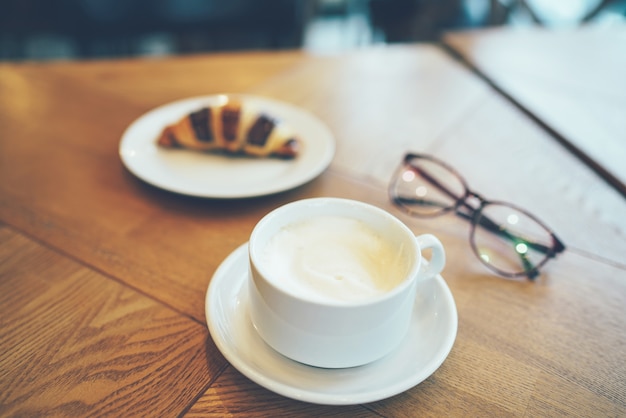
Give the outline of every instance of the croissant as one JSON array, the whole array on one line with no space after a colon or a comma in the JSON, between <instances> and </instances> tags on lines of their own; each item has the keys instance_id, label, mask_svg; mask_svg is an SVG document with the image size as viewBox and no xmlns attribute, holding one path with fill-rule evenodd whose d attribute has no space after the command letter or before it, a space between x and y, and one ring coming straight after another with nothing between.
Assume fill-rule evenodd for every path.
<instances>
[{"instance_id":1,"label":"croissant","mask_svg":"<svg viewBox=\"0 0 626 418\"><path fill-rule=\"evenodd\" d=\"M179 147L204 151L220 151L232 154L242 154L261 157L271 156L288 159L295 158L298 152L299 142L285 123L264 113L260 113L244 106L239 102L231 100L225 104L217 106L206 106L188 114L177 122L164 128L157 141L158 145L170 148Z\"/></svg>"}]
</instances>

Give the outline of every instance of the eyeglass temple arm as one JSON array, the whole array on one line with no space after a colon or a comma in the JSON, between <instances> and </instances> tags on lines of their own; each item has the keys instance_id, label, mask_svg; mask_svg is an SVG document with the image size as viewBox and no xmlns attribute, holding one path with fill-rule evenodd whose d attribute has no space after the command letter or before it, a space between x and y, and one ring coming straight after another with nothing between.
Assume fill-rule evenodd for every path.
<instances>
[{"instance_id":1,"label":"eyeglass temple arm","mask_svg":"<svg viewBox=\"0 0 626 418\"><path fill-rule=\"evenodd\" d=\"M551 256L558 252L552 248L539 243L533 242L511 233L507 230L494 222L486 216L482 215L477 222L480 226L491 232L501 236L513 242L522 242L531 248L535 250ZM456 215L471 221L475 215L472 213L467 213L456 211ZM474 212L476 211L472 208L468 208Z\"/></svg>"},{"instance_id":2,"label":"eyeglass temple arm","mask_svg":"<svg viewBox=\"0 0 626 418\"><path fill-rule=\"evenodd\" d=\"M478 223L488 231L495 233L508 239L513 242L522 241L530 247L551 257L564 250L564 245L551 232L555 245L553 249L544 245L526 240L512 234L498 224L494 222L489 218L483 215L479 219ZM466 220L473 221L477 209L468 204L465 198L456 196L455 194L420 167L410 166L410 168L416 171L425 179L457 202L457 209L455 213ZM462 212L458 210L458 205L461 205L467 209L469 213Z\"/></svg>"},{"instance_id":3,"label":"eyeglass temple arm","mask_svg":"<svg viewBox=\"0 0 626 418\"><path fill-rule=\"evenodd\" d=\"M500 235L508 239L513 242L516 242L514 236L501 228L484 216L480 218L479 223L488 230L498 235ZM530 279L534 279L538 273L537 269L532 265L525 254L517 252L523 266L526 274ZM394 198L397 203L418 204L427 204L441 207L445 207L439 204L421 199L410 199L398 196ZM526 242L529 247L534 248L545 253L551 252L546 247L536 243ZM459 216L473 223L473 214L457 211L455 213ZM549 256L552 257L555 253L550 253ZM468 209L473 210L473 207Z\"/></svg>"}]
</instances>

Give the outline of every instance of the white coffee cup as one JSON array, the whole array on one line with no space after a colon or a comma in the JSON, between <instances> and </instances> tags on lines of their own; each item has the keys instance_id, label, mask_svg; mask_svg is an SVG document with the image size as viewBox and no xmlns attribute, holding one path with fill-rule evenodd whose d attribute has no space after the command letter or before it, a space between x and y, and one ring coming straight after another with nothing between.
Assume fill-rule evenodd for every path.
<instances>
[{"instance_id":1,"label":"white coffee cup","mask_svg":"<svg viewBox=\"0 0 626 418\"><path fill-rule=\"evenodd\" d=\"M255 328L264 341L276 351L293 360L309 365L326 368L343 368L363 365L384 357L398 346L407 333L412 318L418 281L430 279L442 271L445 261L445 252L439 240L430 234L416 236L399 220L384 210L358 201L335 198L314 198L292 202L276 209L262 218L254 228L249 241L249 266L250 316ZM421 251L427 248L431 249L431 259L425 263Z\"/></svg>"}]
</instances>

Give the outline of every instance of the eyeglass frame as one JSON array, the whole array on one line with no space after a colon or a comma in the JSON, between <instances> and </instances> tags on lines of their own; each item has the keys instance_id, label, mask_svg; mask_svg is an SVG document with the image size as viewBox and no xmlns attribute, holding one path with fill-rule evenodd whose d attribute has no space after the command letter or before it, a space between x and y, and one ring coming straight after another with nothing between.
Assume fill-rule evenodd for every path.
<instances>
[{"instance_id":1,"label":"eyeglass frame","mask_svg":"<svg viewBox=\"0 0 626 418\"><path fill-rule=\"evenodd\" d=\"M535 216L526 210L507 202L487 199L470 189L464 177L455 169L448 164L431 155L418 153L406 153L401 164L395 171L388 188L388 193L392 203L409 215L421 218L432 218L443 215L452 211L458 216L470 222L471 226L469 239L471 248L476 256L483 264L503 277L514 278L525 276L530 280L534 280L539 274L539 270L551 259L566 249L564 244L549 227ZM474 239L475 232L479 217L485 220L482 226L487 230L495 234L510 234L506 230L483 214L483 209L490 205L507 206L523 214L543 228L548 233L552 240L552 247L546 247L545 245L524 240L527 245L545 254L545 258L536 265L531 265L529 261L520 254L524 271L516 272L505 271L486 261L480 255ZM438 212L430 214L423 214L410 210L410 207L403 203L401 198L395 191L400 174L408 169L422 177L456 202L452 206L442 208ZM457 197L454 193L410 162L415 159L423 159L439 165L446 169L458 179L464 190L463 196ZM468 202L472 197L479 202L478 207L474 207ZM470 212L468 213L460 211L461 206Z\"/></svg>"}]
</instances>

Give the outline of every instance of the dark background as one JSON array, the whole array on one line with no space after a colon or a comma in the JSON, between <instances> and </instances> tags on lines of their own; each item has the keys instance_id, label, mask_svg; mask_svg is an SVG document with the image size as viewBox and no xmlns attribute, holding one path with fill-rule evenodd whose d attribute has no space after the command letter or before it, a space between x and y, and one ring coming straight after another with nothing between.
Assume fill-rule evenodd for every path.
<instances>
[{"instance_id":1,"label":"dark background","mask_svg":"<svg viewBox=\"0 0 626 418\"><path fill-rule=\"evenodd\" d=\"M318 52L331 52L373 44L428 41L437 40L443 31L449 30L506 25L514 26L535 25L550 27L569 27L583 24L606 25L626 23L626 0L348 0L0 0L0 60L94 59L127 56L153 56L218 51L302 48Z\"/></svg>"}]
</instances>

